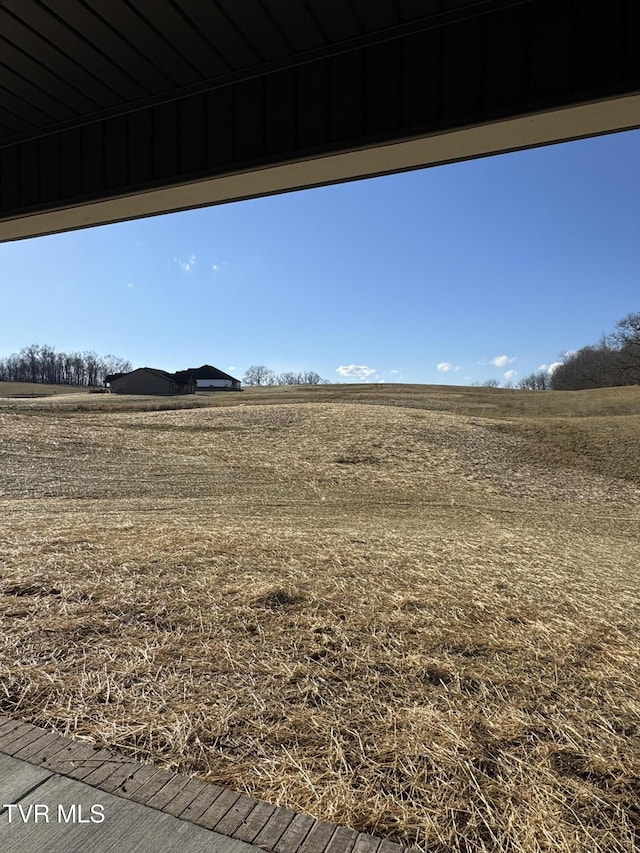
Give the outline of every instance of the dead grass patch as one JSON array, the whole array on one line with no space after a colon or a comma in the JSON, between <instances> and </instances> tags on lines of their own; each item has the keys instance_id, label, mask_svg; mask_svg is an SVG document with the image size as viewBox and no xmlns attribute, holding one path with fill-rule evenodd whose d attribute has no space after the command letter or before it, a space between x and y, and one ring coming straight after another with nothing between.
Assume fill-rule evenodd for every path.
<instances>
[{"instance_id":1,"label":"dead grass patch","mask_svg":"<svg viewBox=\"0 0 640 853\"><path fill-rule=\"evenodd\" d=\"M181 411L89 413L1 411L0 706L3 712L267 799L308 814L379 834L428 851L508 851L512 853L632 853L640 830L640 598L640 513L636 483L533 454L523 461L528 434L490 430L485 419L425 409L325 401L213 407ZM378 462L337 463L373 456Z\"/></svg>"}]
</instances>

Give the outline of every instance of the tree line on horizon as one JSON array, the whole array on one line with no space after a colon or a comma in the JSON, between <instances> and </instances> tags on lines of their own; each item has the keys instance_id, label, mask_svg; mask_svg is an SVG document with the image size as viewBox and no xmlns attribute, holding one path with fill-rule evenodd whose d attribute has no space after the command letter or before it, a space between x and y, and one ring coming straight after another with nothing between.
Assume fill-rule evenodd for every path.
<instances>
[{"instance_id":1,"label":"tree line on horizon","mask_svg":"<svg viewBox=\"0 0 640 853\"><path fill-rule=\"evenodd\" d=\"M592 388L640 384L640 312L632 312L616 323L614 331L608 335L603 335L598 343L562 354L561 361L552 372L542 370L524 377L515 385L509 381L504 387L525 390L582 390ZM0 361L0 381L6 381L70 385L94 387L103 385L107 374L131 372L132 366L129 361L113 355L100 356L93 351L75 352L58 352L50 345L32 344ZM249 386L302 385L322 385L331 383L313 371L276 373L264 365L253 365L244 372L243 384ZM488 387L498 387L498 380L490 379L481 384Z\"/></svg>"},{"instance_id":2,"label":"tree line on horizon","mask_svg":"<svg viewBox=\"0 0 640 853\"><path fill-rule=\"evenodd\" d=\"M524 390L583 390L592 388L635 385L640 384L640 312L632 312L616 323L613 333L602 336L599 342L562 355L562 362L549 374L546 370L531 374L520 380L517 387Z\"/></svg>"},{"instance_id":3,"label":"tree line on horizon","mask_svg":"<svg viewBox=\"0 0 640 853\"><path fill-rule=\"evenodd\" d=\"M42 384L54 384L95 387L103 385L106 376L112 373L127 373L133 368L129 361L112 355L100 356L93 351L75 352L57 352L54 347L47 345L32 344L9 356L0 360L0 381L24 382Z\"/></svg>"},{"instance_id":4,"label":"tree line on horizon","mask_svg":"<svg viewBox=\"0 0 640 853\"><path fill-rule=\"evenodd\" d=\"M313 385L330 384L329 380L323 379L315 371L290 372L286 372L278 374L263 365L253 365L246 370L242 381L243 385L252 386L263 386L296 385L302 384Z\"/></svg>"}]
</instances>

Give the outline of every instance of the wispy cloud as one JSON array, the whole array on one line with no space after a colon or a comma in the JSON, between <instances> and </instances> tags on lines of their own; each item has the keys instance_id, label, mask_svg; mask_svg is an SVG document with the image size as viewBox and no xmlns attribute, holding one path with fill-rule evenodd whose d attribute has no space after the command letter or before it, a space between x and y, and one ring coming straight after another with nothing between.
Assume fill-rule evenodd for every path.
<instances>
[{"instance_id":1,"label":"wispy cloud","mask_svg":"<svg viewBox=\"0 0 640 853\"><path fill-rule=\"evenodd\" d=\"M456 372L462 369L459 365L455 365L451 363L447 362L442 362L437 364L437 370L443 372Z\"/></svg>"},{"instance_id":2,"label":"wispy cloud","mask_svg":"<svg viewBox=\"0 0 640 853\"><path fill-rule=\"evenodd\" d=\"M490 364L494 365L498 367L503 367L515 361L517 357L509 357L506 355L501 355L491 359Z\"/></svg>"},{"instance_id":3,"label":"wispy cloud","mask_svg":"<svg viewBox=\"0 0 640 853\"><path fill-rule=\"evenodd\" d=\"M397 382L403 380L403 374L402 370L398 369L390 369L382 372L382 377L381 382Z\"/></svg>"},{"instance_id":4,"label":"wispy cloud","mask_svg":"<svg viewBox=\"0 0 640 853\"><path fill-rule=\"evenodd\" d=\"M188 272L193 269L196 263L196 257L194 254L190 254L187 260L183 260L174 257L173 260L183 271Z\"/></svg>"},{"instance_id":5,"label":"wispy cloud","mask_svg":"<svg viewBox=\"0 0 640 853\"><path fill-rule=\"evenodd\" d=\"M225 267L229 266L228 262L224 261L221 262L213 263L211 267L211 268L214 272L219 273L223 271Z\"/></svg>"},{"instance_id":6,"label":"wispy cloud","mask_svg":"<svg viewBox=\"0 0 640 853\"><path fill-rule=\"evenodd\" d=\"M556 361L549 364L543 364L538 366L538 371L543 371L550 375L560 366L561 366L562 362Z\"/></svg>"},{"instance_id":7,"label":"wispy cloud","mask_svg":"<svg viewBox=\"0 0 640 853\"><path fill-rule=\"evenodd\" d=\"M343 365L339 366L336 370L337 373L346 378L359 379L366 382L372 379L377 379L377 372L376 370L365 365L352 365L347 366Z\"/></svg>"},{"instance_id":8,"label":"wispy cloud","mask_svg":"<svg viewBox=\"0 0 640 853\"><path fill-rule=\"evenodd\" d=\"M510 380L514 378L518 373L519 372L513 369L511 369L506 371L503 375L505 379L509 381Z\"/></svg>"},{"instance_id":9,"label":"wispy cloud","mask_svg":"<svg viewBox=\"0 0 640 853\"><path fill-rule=\"evenodd\" d=\"M132 283L127 283L127 287L132 288L134 287L134 284Z\"/></svg>"}]
</instances>

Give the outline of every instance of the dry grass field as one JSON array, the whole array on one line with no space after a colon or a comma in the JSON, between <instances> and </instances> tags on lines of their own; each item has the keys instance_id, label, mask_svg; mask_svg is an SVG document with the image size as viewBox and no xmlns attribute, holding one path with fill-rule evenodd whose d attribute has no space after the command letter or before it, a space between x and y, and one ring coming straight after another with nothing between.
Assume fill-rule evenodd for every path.
<instances>
[{"instance_id":1,"label":"dry grass field","mask_svg":"<svg viewBox=\"0 0 640 853\"><path fill-rule=\"evenodd\" d=\"M69 394L86 392L87 389L80 386L56 385L50 385L38 383L0 381L0 398L47 397L58 395L68 396Z\"/></svg>"},{"instance_id":2,"label":"dry grass field","mask_svg":"<svg viewBox=\"0 0 640 853\"><path fill-rule=\"evenodd\" d=\"M296 810L390 838L432 853L495 851L514 853L627 853L640 849L640 387L562 394L400 385L246 389L243 393L166 399L75 394L42 399L0 400L0 711L80 739L113 746L137 758L198 775Z\"/></svg>"}]
</instances>

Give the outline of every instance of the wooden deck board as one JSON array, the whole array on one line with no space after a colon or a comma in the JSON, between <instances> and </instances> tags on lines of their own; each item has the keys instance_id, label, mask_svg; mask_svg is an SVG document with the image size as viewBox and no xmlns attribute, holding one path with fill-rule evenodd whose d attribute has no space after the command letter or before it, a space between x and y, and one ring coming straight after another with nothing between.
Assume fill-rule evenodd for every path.
<instances>
[{"instance_id":1,"label":"wooden deck board","mask_svg":"<svg viewBox=\"0 0 640 853\"><path fill-rule=\"evenodd\" d=\"M92 754L84 751L76 753L71 763L71 769L64 774L78 781L82 781L98 767L107 761L114 761L114 755L111 751L104 749L96 749L92 747L88 747Z\"/></svg>"},{"instance_id":2,"label":"wooden deck board","mask_svg":"<svg viewBox=\"0 0 640 853\"><path fill-rule=\"evenodd\" d=\"M9 756L3 756L5 760L2 789L10 795L5 777L22 788L21 804L28 807L37 802L52 815L57 813L57 804L74 804L73 808L82 810L83 820L63 821L56 819L10 823L6 816L0 822L0 850L4 853L131 853L236 853L261 853L259 849L208 831L203 828L170 815L104 792L96 799L96 789L70 778L53 774ZM105 823L93 823L87 820L92 804L98 802L104 806ZM28 778L29 772L36 775L30 782Z\"/></svg>"},{"instance_id":3,"label":"wooden deck board","mask_svg":"<svg viewBox=\"0 0 640 853\"><path fill-rule=\"evenodd\" d=\"M120 764L116 764L115 768L112 773L105 777L97 786L99 789L108 793L116 793L120 788L120 786L133 776L140 765L136 763L127 761Z\"/></svg>"},{"instance_id":4,"label":"wooden deck board","mask_svg":"<svg viewBox=\"0 0 640 853\"><path fill-rule=\"evenodd\" d=\"M194 779L190 779L184 787L165 805L164 810L177 816L182 816L186 819L191 819L185 813L189 807L194 801L198 795L204 791L208 786L204 782Z\"/></svg>"},{"instance_id":5,"label":"wooden deck board","mask_svg":"<svg viewBox=\"0 0 640 853\"><path fill-rule=\"evenodd\" d=\"M15 732L19 729L23 729L25 730L32 728L31 724L28 724L20 720L12 718L3 718L2 732L0 732L0 740L4 740L8 733Z\"/></svg>"},{"instance_id":6,"label":"wooden deck board","mask_svg":"<svg viewBox=\"0 0 640 853\"><path fill-rule=\"evenodd\" d=\"M99 787L109 779L123 764L121 760L114 758L113 760L105 761L97 765L83 780L85 783L95 787Z\"/></svg>"},{"instance_id":7,"label":"wooden deck board","mask_svg":"<svg viewBox=\"0 0 640 853\"><path fill-rule=\"evenodd\" d=\"M402 851L408 849L401 846L401 845L391 841L383 839L381 843L379 848L378 853L402 853Z\"/></svg>"},{"instance_id":8,"label":"wooden deck board","mask_svg":"<svg viewBox=\"0 0 640 853\"><path fill-rule=\"evenodd\" d=\"M18 747L19 740L11 746L11 754L16 757L19 753L28 755L37 752L39 748L46 745L51 742L47 733L42 732L33 737L26 735L23 736L22 741L24 745Z\"/></svg>"},{"instance_id":9,"label":"wooden deck board","mask_svg":"<svg viewBox=\"0 0 640 853\"><path fill-rule=\"evenodd\" d=\"M13 755L18 751L29 744L45 736L46 733L43 730L25 726L20 727L15 734L15 736L8 735L6 740L0 746L5 753L9 755Z\"/></svg>"},{"instance_id":10,"label":"wooden deck board","mask_svg":"<svg viewBox=\"0 0 640 853\"><path fill-rule=\"evenodd\" d=\"M295 814L294 818L274 847L275 853L296 853L316 822L313 818L305 815Z\"/></svg>"},{"instance_id":11,"label":"wooden deck board","mask_svg":"<svg viewBox=\"0 0 640 853\"><path fill-rule=\"evenodd\" d=\"M328 847L329 843L337 828L334 824L324 821L316 821L309 833L300 846L298 853L321 853Z\"/></svg>"},{"instance_id":12,"label":"wooden deck board","mask_svg":"<svg viewBox=\"0 0 640 853\"><path fill-rule=\"evenodd\" d=\"M20 725L20 721L10 718L3 718L0 724L0 742L2 742L2 739L13 731Z\"/></svg>"},{"instance_id":13,"label":"wooden deck board","mask_svg":"<svg viewBox=\"0 0 640 853\"><path fill-rule=\"evenodd\" d=\"M327 853L351 853L355 844L359 834L357 831L344 827L338 827L327 845L325 849Z\"/></svg>"},{"instance_id":14,"label":"wooden deck board","mask_svg":"<svg viewBox=\"0 0 640 853\"><path fill-rule=\"evenodd\" d=\"M380 838L364 833L360 833L356 841L353 849L353 853L377 853L380 846L381 840Z\"/></svg>"},{"instance_id":15,"label":"wooden deck board","mask_svg":"<svg viewBox=\"0 0 640 853\"><path fill-rule=\"evenodd\" d=\"M127 799L131 799L133 795L140 789L158 773L160 769L152 765L138 765L129 776L122 781L113 792Z\"/></svg>"},{"instance_id":16,"label":"wooden deck board","mask_svg":"<svg viewBox=\"0 0 640 853\"><path fill-rule=\"evenodd\" d=\"M108 760L112 762L117 759L111 751L99 750L89 744L70 741L60 735L51 735L51 740L42 739L33 743L33 751L30 757L26 758L24 751L20 751L20 755L15 755L68 776L83 773L89 774L94 768ZM54 736L58 740L53 740Z\"/></svg>"},{"instance_id":17,"label":"wooden deck board","mask_svg":"<svg viewBox=\"0 0 640 853\"><path fill-rule=\"evenodd\" d=\"M56 745L52 745L48 751L39 758L39 764L64 775L67 775L69 769L74 766L73 761L78 756L83 757L84 751L90 749L86 744L81 744L74 742L69 742L65 745L58 749Z\"/></svg>"},{"instance_id":18,"label":"wooden deck board","mask_svg":"<svg viewBox=\"0 0 640 853\"><path fill-rule=\"evenodd\" d=\"M201 787L194 799L186 806L179 816L194 822L198 822L200 818L222 793L225 790L219 786L211 785L198 781L198 783Z\"/></svg>"},{"instance_id":19,"label":"wooden deck board","mask_svg":"<svg viewBox=\"0 0 640 853\"><path fill-rule=\"evenodd\" d=\"M239 828L258 803L257 799L243 795L238 800L228 811L215 827L216 831L222 834L232 836Z\"/></svg>"},{"instance_id":20,"label":"wooden deck board","mask_svg":"<svg viewBox=\"0 0 640 853\"><path fill-rule=\"evenodd\" d=\"M38 763L39 757L49 749L59 743L59 735L50 733L34 741L33 741L18 751L13 753L14 757L33 763Z\"/></svg>"},{"instance_id":21,"label":"wooden deck board","mask_svg":"<svg viewBox=\"0 0 640 853\"><path fill-rule=\"evenodd\" d=\"M258 846L265 847L270 850L274 849L284 832L294 819L296 813L291 810L284 808L278 808L257 835L252 843Z\"/></svg>"},{"instance_id":22,"label":"wooden deck board","mask_svg":"<svg viewBox=\"0 0 640 853\"><path fill-rule=\"evenodd\" d=\"M253 840L258 834L277 809L278 807L259 800L257 805L250 813L237 830L233 833L233 837L253 844Z\"/></svg>"},{"instance_id":23,"label":"wooden deck board","mask_svg":"<svg viewBox=\"0 0 640 853\"><path fill-rule=\"evenodd\" d=\"M147 804L153 808L162 809L187 785L189 778L178 773L174 773L173 777L155 794L151 797Z\"/></svg>"},{"instance_id":24,"label":"wooden deck board","mask_svg":"<svg viewBox=\"0 0 640 853\"><path fill-rule=\"evenodd\" d=\"M211 805L200 817L196 823L209 829L214 829L216 826L229 811L234 804L240 799L240 795L230 789L224 789L222 792Z\"/></svg>"},{"instance_id":25,"label":"wooden deck board","mask_svg":"<svg viewBox=\"0 0 640 853\"><path fill-rule=\"evenodd\" d=\"M272 853L416 853L398 844L325 821L321 821L237 792L153 765L142 764L109 748L98 748L86 743L82 743L15 719L0 716L0 754L13 756L45 773L46 778L66 777L122 799L134 802L142 808L148 807L218 833L218 837L250 844Z\"/></svg>"},{"instance_id":26,"label":"wooden deck board","mask_svg":"<svg viewBox=\"0 0 640 853\"><path fill-rule=\"evenodd\" d=\"M131 795L130 799L141 804L146 805L151 797L159 791L173 776L173 771L166 768L161 768L156 773Z\"/></svg>"}]
</instances>

